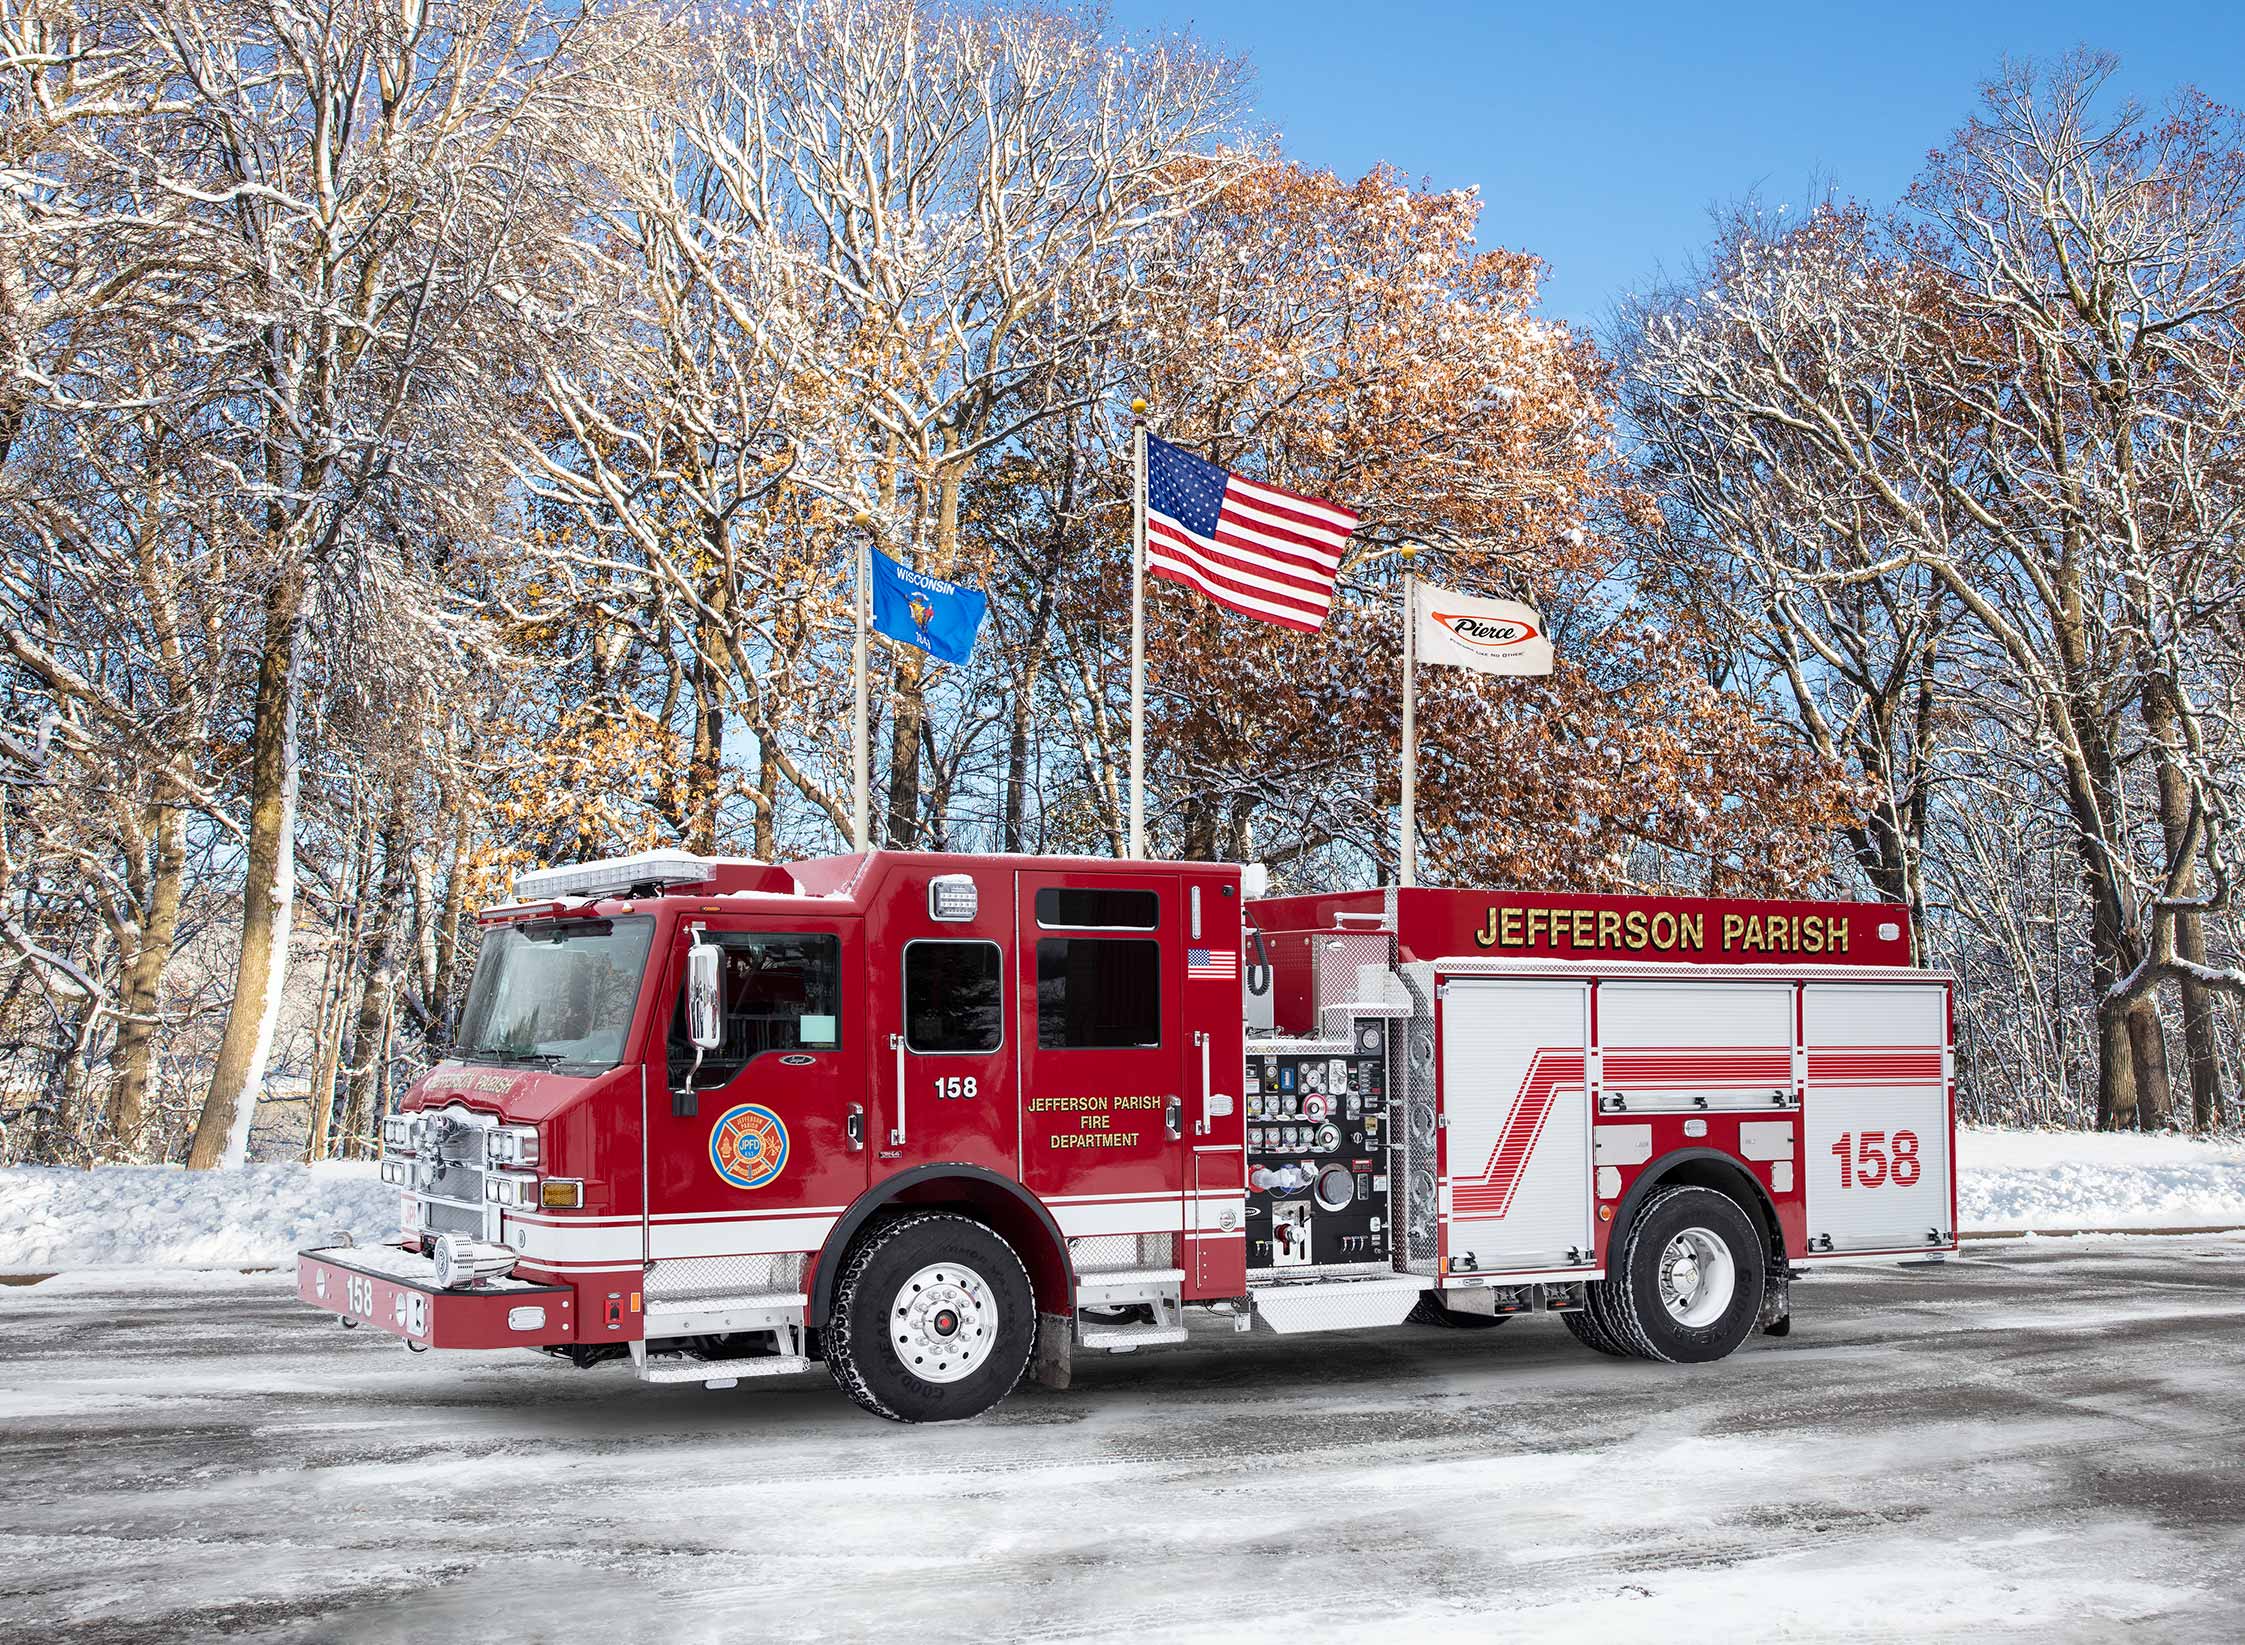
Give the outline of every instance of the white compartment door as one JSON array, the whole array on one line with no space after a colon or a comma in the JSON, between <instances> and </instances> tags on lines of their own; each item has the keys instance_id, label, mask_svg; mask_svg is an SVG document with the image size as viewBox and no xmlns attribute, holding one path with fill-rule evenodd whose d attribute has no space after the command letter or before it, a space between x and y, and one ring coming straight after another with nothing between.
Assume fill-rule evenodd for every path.
<instances>
[{"instance_id":1,"label":"white compartment door","mask_svg":"<svg viewBox=\"0 0 2245 1645\"><path fill-rule=\"evenodd\" d=\"M1941 983L1916 984L1819 984L1803 989L1803 1024L1807 1073L1804 1107L1806 1218L1810 1254L1903 1251L1947 1245L1953 1238L1951 1220L1953 1163L1947 1098L1946 991Z\"/></svg>"},{"instance_id":2,"label":"white compartment door","mask_svg":"<svg viewBox=\"0 0 2245 1645\"><path fill-rule=\"evenodd\" d=\"M1516 1272L1589 1266L1594 1248L1590 1111L1585 1081L1589 988L1583 983L1461 979L1442 984L1440 1078L1444 1171L1441 1200L1447 1223L1444 1249L1454 1267L1470 1255L1473 1272Z\"/></svg>"},{"instance_id":3,"label":"white compartment door","mask_svg":"<svg viewBox=\"0 0 2245 1645\"><path fill-rule=\"evenodd\" d=\"M1611 1112L1627 1113L1741 1109L1764 1111L1789 1104L1794 1084L1795 997L1792 984L1736 981L1605 982L1599 987L1598 1018L1602 1092Z\"/></svg>"}]
</instances>

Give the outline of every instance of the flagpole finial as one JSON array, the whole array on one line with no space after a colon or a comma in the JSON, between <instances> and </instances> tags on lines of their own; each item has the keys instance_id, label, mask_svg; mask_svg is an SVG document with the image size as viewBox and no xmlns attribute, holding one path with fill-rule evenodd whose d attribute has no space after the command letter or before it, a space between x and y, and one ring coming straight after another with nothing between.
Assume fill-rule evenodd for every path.
<instances>
[{"instance_id":1,"label":"flagpole finial","mask_svg":"<svg viewBox=\"0 0 2245 1645\"><path fill-rule=\"evenodd\" d=\"M1398 552L1407 564L1414 560L1420 551L1420 545L1414 542L1407 541L1399 545Z\"/></svg>"},{"instance_id":2,"label":"flagpole finial","mask_svg":"<svg viewBox=\"0 0 2245 1645\"><path fill-rule=\"evenodd\" d=\"M869 529L872 524L872 516L868 511L861 509L852 514L850 524L860 529Z\"/></svg>"},{"instance_id":3,"label":"flagpole finial","mask_svg":"<svg viewBox=\"0 0 2245 1645\"><path fill-rule=\"evenodd\" d=\"M1148 402L1142 398L1135 398L1131 403L1131 411L1135 417L1143 417L1148 409Z\"/></svg>"}]
</instances>

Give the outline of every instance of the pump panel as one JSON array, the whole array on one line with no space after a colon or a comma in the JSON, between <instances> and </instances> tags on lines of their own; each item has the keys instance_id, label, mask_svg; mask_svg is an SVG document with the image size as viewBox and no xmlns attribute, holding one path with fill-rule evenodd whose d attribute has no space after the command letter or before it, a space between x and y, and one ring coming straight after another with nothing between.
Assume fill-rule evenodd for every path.
<instances>
[{"instance_id":1,"label":"pump panel","mask_svg":"<svg viewBox=\"0 0 2245 1645\"><path fill-rule=\"evenodd\" d=\"M1387 1262L1389 1170L1387 1023L1361 1018L1344 1040L1248 1042L1245 1093L1249 1199L1249 1269L1276 1271Z\"/></svg>"}]
</instances>

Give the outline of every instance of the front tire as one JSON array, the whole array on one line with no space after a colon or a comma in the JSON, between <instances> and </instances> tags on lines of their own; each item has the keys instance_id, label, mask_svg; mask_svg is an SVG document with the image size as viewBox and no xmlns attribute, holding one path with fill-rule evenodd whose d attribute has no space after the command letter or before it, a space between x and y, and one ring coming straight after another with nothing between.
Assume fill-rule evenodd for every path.
<instances>
[{"instance_id":1,"label":"front tire","mask_svg":"<svg viewBox=\"0 0 2245 1645\"><path fill-rule=\"evenodd\" d=\"M882 1226L852 1250L841 1276L823 1340L827 1365L836 1383L862 1408L890 1420L909 1423L962 1420L992 1409L1019 1383L1034 1347L1037 1317L1028 1274L1010 1245L984 1224L956 1214L930 1212L906 1216Z\"/></svg>"},{"instance_id":2,"label":"front tire","mask_svg":"<svg viewBox=\"0 0 2245 1645\"><path fill-rule=\"evenodd\" d=\"M1622 1237L1592 1315L1599 1332L1626 1346L1636 1357L1674 1363L1702 1363L1726 1357L1746 1339L1758 1321L1764 1290L1766 1261L1759 1230L1749 1213L1726 1195L1707 1187L1680 1186L1658 1191L1647 1200Z\"/></svg>"}]
</instances>

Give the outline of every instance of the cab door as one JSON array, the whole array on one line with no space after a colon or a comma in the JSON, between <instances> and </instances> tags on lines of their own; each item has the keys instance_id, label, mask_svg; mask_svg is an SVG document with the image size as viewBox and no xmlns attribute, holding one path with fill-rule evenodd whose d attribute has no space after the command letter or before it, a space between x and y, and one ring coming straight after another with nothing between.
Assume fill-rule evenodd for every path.
<instances>
[{"instance_id":1,"label":"cab door","mask_svg":"<svg viewBox=\"0 0 2245 1645\"><path fill-rule=\"evenodd\" d=\"M873 960L869 964L873 1112L871 1141L876 1179L927 1164L967 1164L1008 1175L1017 1148L1007 987L1011 922L1003 870L947 868L923 878L918 867L902 864L884 885L881 906L870 925Z\"/></svg>"},{"instance_id":2,"label":"cab door","mask_svg":"<svg viewBox=\"0 0 2245 1645\"><path fill-rule=\"evenodd\" d=\"M848 1047L864 1007L856 930L810 921L779 928L724 915L702 920L702 939L720 948L721 1044L698 1060L685 1032L682 998L686 936L673 952L666 1041L647 1108L648 1249L657 1266L648 1283L651 1297L758 1282L754 1266L734 1259L815 1249L835 1217L863 1191L868 1179L862 1073Z\"/></svg>"},{"instance_id":3,"label":"cab door","mask_svg":"<svg viewBox=\"0 0 2245 1645\"><path fill-rule=\"evenodd\" d=\"M1198 1055L1182 1028L1179 1005L1185 969L1181 881L1176 874L1147 871L1023 871L1017 876L1017 1038L1021 1059L1020 1176L1050 1206L1071 1238L1100 1238L1100 1245L1079 1250L1080 1268L1137 1266L1154 1255L1144 1235L1169 1234L1167 1265L1181 1263L1188 1174L1187 1064Z\"/></svg>"}]
</instances>

